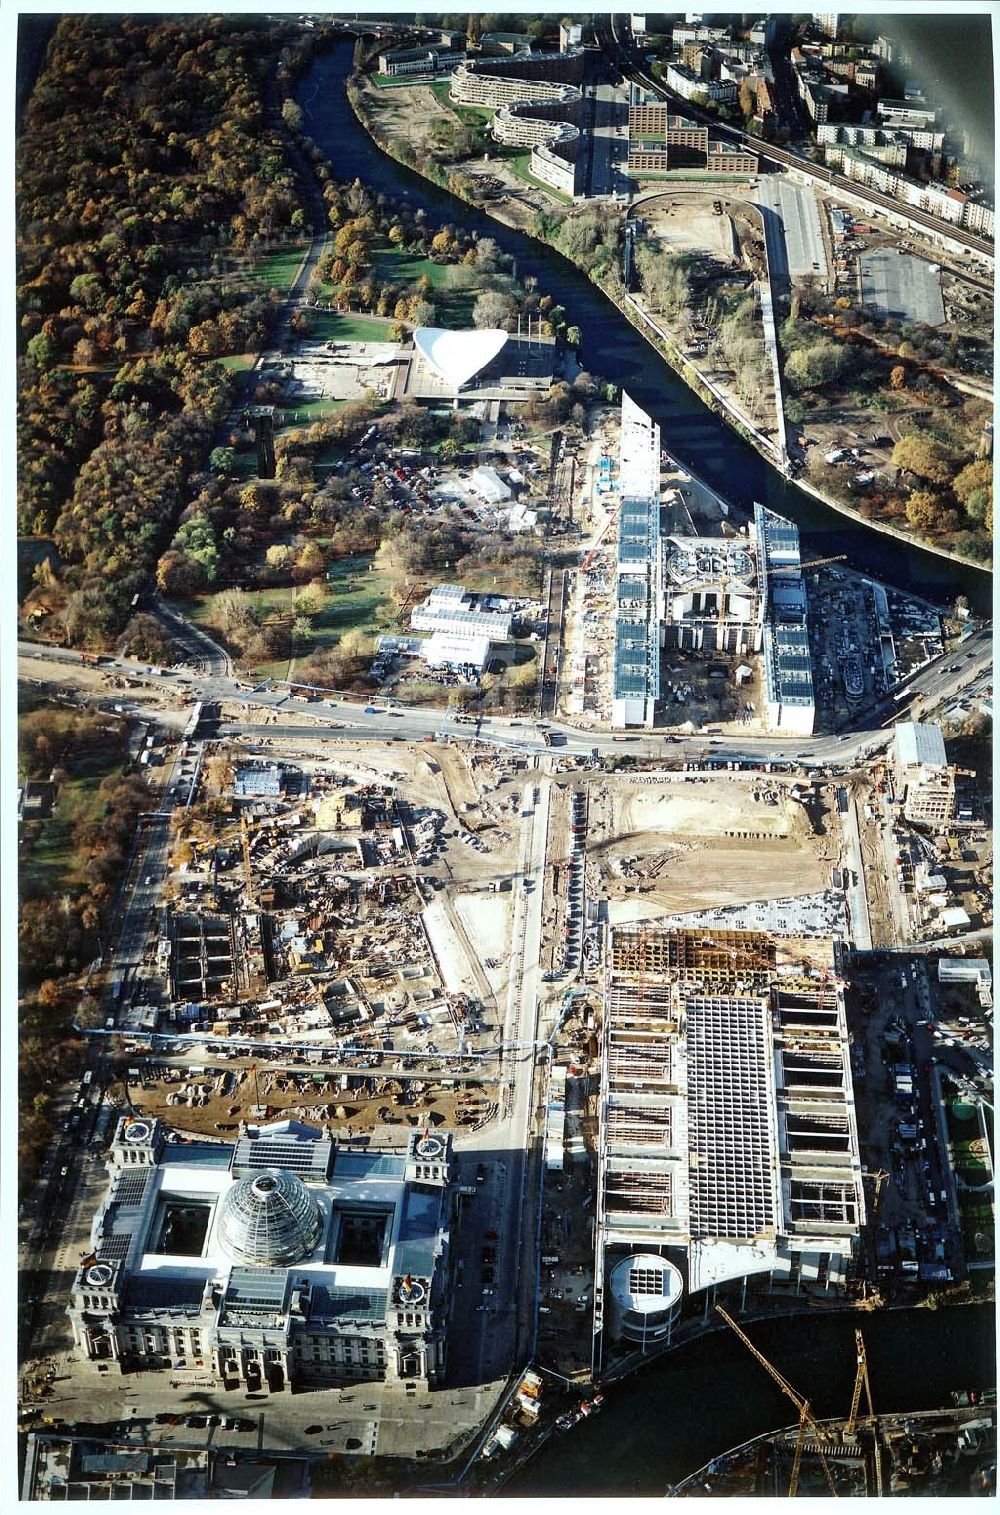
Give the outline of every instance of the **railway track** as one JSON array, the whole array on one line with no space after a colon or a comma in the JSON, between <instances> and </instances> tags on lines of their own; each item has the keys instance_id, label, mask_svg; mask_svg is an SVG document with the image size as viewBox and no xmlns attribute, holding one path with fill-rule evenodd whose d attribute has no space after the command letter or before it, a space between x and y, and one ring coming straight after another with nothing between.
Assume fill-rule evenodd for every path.
<instances>
[{"instance_id":1,"label":"railway track","mask_svg":"<svg viewBox=\"0 0 1000 1515\"><path fill-rule=\"evenodd\" d=\"M610 47L624 76L654 93L660 98L678 106L686 115L711 128L715 135L732 143L752 149L760 158L794 170L814 181L854 197L876 208L904 219L966 249L993 258L994 246L992 242L955 226L935 216L852 180L824 166L815 164L793 153L737 128L727 126L703 112L689 101L679 99L648 71L634 63L629 47L620 39L613 27L603 37Z\"/></svg>"}]
</instances>

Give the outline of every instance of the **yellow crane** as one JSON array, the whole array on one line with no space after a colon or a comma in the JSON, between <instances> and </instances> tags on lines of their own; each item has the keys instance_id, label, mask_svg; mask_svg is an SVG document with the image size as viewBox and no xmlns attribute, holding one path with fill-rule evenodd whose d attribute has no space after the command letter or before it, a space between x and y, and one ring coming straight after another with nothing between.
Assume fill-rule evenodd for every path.
<instances>
[{"instance_id":1,"label":"yellow crane","mask_svg":"<svg viewBox=\"0 0 1000 1515\"><path fill-rule=\"evenodd\" d=\"M799 1480L802 1457L807 1430L812 1431L817 1440L817 1451L831 1495L836 1498L837 1493L827 1461L819 1444L823 1434L811 1412L809 1402L800 1395L754 1344L736 1322L721 1305L716 1305L716 1310L784 1393L795 1405L799 1413L799 1425L788 1492L789 1499L795 1497Z\"/></svg>"},{"instance_id":2,"label":"yellow crane","mask_svg":"<svg viewBox=\"0 0 1000 1515\"><path fill-rule=\"evenodd\" d=\"M240 815L240 823L242 854L245 883L248 904L252 907L255 901L254 876L250 850L249 826L245 815Z\"/></svg>"},{"instance_id":3,"label":"yellow crane","mask_svg":"<svg viewBox=\"0 0 1000 1515\"><path fill-rule=\"evenodd\" d=\"M873 1453L877 1497L883 1497L883 1482L881 1453L877 1435L877 1419L874 1409L865 1346L861 1330L856 1329L856 1373L849 1416L844 1429L845 1436L853 1436L855 1432L862 1390L866 1395L867 1411L864 1423L871 1428L874 1440Z\"/></svg>"}]
</instances>

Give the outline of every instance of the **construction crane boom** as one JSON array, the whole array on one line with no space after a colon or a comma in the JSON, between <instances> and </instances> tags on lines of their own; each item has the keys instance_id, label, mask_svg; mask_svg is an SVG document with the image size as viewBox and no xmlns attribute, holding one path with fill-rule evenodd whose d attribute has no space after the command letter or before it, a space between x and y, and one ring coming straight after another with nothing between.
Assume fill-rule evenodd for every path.
<instances>
[{"instance_id":1,"label":"construction crane boom","mask_svg":"<svg viewBox=\"0 0 1000 1515\"><path fill-rule=\"evenodd\" d=\"M586 555L580 566L580 574L585 574L588 570L595 555L609 531L617 519L621 507L620 502L608 518L603 528Z\"/></svg>"},{"instance_id":2,"label":"construction crane boom","mask_svg":"<svg viewBox=\"0 0 1000 1515\"><path fill-rule=\"evenodd\" d=\"M840 554L815 559L795 564L784 564L774 565L764 570L765 576L782 573L798 572L837 562L846 561L847 554Z\"/></svg>"},{"instance_id":3,"label":"construction crane boom","mask_svg":"<svg viewBox=\"0 0 1000 1515\"><path fill-rule=\"evenodd\" d=\"M799 1425L788 1492L788 1498L796 1497L807 1430L813 1431L817 1439L816 1450L832 1497L838 1497L829 1466L820 1444L823 1433L812 1414L808 1400L802 1397L754 1344L736 1322L721 1305L716 1304L715 1309L737 1335L753 1356L767 1372L782 1391L795 1405L799 1413Z\"/></svg>"},{"instance_id":4,"label":"construction crane boom","mask_svg":"<svg viewBox=\"0 0 1000 1515\"><path fill-rule=\"evenodd\" d=\"M862 1388L866 1391L869 1421L874 1415L866 1355L866 1351L861 1331L855 1329L857 1360L857 1368L849 1415L845 1428L845 1435L852 1436L855 1432Z\"/></svg>"},{"instance_id":5,"label":"construction crane boom","mask_svg":"<svg viewBox=\"0 0 1000 1515\"><path fill-rule=\"evenodd\" d=\"M715 1309L736 1334L754 1357L792 1401L801 1414L808 1409L808 1402L799 1395L789 1383L754 1344L738 1324L721 1305L716 1304Z\"/></svg>"}]
</instances>

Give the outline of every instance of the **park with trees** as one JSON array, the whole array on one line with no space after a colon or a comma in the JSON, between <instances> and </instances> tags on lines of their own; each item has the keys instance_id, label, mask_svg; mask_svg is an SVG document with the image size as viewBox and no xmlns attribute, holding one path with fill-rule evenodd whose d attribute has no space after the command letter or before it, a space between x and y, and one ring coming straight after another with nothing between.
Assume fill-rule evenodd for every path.
<instances>
[{"instance_id":1,"label":"park with trees","mask_svg":"<svg viewBox=\"0 0 1000 1515\"><path fill-rule=\"evenodd\" d=\"M950 383L939 366L949 361L949 337L930 328L903 327L896 321L876 322L868 311L843 296L831 299L807 281L792 296L790 314L778 330L782 353L785 413L791 425L811 434L813 444L808 453L808 475L822 492L859 510L862 515L978 562L990 562L992 555L992 467L983 455L984 427L993 412L989 402ZM886 435L892 444L888 455L853 466L825 461L827 453L860 440L867 443L872 435Z\"/></svg>"}]
</instances>

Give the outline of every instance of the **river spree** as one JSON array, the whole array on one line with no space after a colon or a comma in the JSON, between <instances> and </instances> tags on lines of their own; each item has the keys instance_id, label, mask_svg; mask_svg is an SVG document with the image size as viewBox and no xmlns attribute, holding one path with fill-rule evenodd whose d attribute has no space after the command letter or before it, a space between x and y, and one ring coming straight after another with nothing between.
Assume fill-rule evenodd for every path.
<instances>
[{"instance_id":1,"label":"river spree","mask_svg":"<svg viewBox=\"0 0 1000 1515\"><path fill-rule=\"evenodd\" d=\"M566 307L570 321L584 333L581 360L587 370L620 383L660 424L665 448L732 501L748 507L755 499L792 518L800 527L808 556L845 553L853 567L947 605L961 592L982 615L991 613L992 577L877 532L833 511L787 480L694 395L603 293L557 252L497 222L395 162L372 142L353 114L343 86L351 66L353 43L343 41L319 56L299 80L294 95L304 112L304 128L326 152L339 179L360 179L377 192L407 198L413 207L422 206L433 223L456 222L490 237L515 258L519 274L537 277L539 290Z\"/></svg>"},{"instance_id":2,"label":"river spree","mask_svg":"<svg viewBox=\"0 0 1000 1515\"><path fill-rule=\"evenodd\" d=\"M551 1439L501 1493L511 1496L647 1496L660 1494L726 1450L755 1436L796 1422L794 1408L727 1327L681 1349L609 1390L604 1412ZM994 1317L990 1305L945 1309L807 1316L747 1326L748 1334L797 1391L807 1397L817 1418L848 1413L855 1372L854 1328L860 1325L865 1338L875 1409L887 1413L929 1409L948 1404L950 1391L995 1386Z\"/></svg>"}]
</instances>

